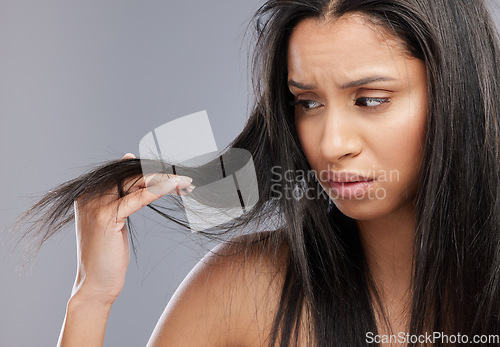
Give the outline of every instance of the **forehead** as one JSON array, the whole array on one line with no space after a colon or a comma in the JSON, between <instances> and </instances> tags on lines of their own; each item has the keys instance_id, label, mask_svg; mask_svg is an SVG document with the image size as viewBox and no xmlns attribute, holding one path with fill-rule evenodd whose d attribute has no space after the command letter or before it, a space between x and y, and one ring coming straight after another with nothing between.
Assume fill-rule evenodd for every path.
<instances>
[{"instance_id":1,"label":"forehead","mask_svg":"<svg viewBox=\"0 0 500 347\"><path fill-rule=\"evenodd\" d=\"M300 22L294 29L290 38L288 50L288 65L289 73L302 73L316 69L321 69L325 72L335 72L340 75L356 71L363 67L391 68L398 70L398 64L403 61L404 53L403 44L394 36L388 33L383 27L360 14L352 14L326 21L322 19L307 19Z\"/></svg>"}]
</instances>

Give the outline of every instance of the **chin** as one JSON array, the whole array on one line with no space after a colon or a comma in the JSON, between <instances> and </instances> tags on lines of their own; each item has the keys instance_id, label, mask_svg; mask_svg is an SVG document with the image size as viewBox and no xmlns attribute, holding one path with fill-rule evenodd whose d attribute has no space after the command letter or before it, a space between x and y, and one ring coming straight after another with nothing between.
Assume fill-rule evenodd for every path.
<instances>
[{"instance_id":1,"label":"chin","mask_svg":"<svg viewBox=\"0 0 500 347\"><path fill-rule=\"evenodd\" d=\"M345 215L353 219L362 221L363 220L373 220L384 216L389 213L386 203L384 201L363 199L363 200L335 199L331 199L339 211Z\"/></svg>"}]
</instances>

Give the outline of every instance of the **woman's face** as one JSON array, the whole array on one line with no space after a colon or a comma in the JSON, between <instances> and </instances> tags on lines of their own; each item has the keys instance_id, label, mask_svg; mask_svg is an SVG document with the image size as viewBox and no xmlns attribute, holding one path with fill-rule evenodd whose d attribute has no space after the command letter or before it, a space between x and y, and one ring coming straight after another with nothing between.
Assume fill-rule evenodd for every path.
<instances>
[{"instance_id":1,"label":"woman's face","mask_svg":"<svg viewBox=\"0 0 500 347\"><path fill-rule=\"evenodd\" d=\"M300 22L293 32L289 43L288 64L288 79L290 91L295 95L295 119L297 132L304 152L319 181L340 211L354 219L367 220L390 214L404 208L413 208L413 201L416 191L425 135L427 100L426 72L424 63L404 53L403 44L380 27L369 22L358 13L327 22L311 18ZM338 183L347 181L352 183Z\"/></svg>"}]
</instances>

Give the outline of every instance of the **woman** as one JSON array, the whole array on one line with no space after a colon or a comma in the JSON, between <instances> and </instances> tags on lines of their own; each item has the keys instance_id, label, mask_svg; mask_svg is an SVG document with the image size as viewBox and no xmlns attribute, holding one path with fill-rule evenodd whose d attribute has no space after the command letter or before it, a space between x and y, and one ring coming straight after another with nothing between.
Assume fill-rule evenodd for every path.
<instances>
[{"instance_id":1,"label":"woman","mask_svg":"<svg viewBox=\"0 0 500 347\"><path fill-rule=\"evenodd\" d=\"M286 223L276 230L242 236L220 246L195 267L171 300L150 339L149 346L273 345L356 346L375 343L412 345L499 344L487 335L500 334L500 145L499 58L498 37L483 0L331 0L304 1L270 0L256 14L257 40L254 67L256 102L248 124L231 146L251 152L258 173L260 202L237 222L240 226L267 217L269 211L277 211ZM196 180L167 175L142 178L140 160L129 155L61 187L36 205L31 214L49 206L43 240L68 220L70 208L74 200L80 265L59 342L61 346L102 344L109 310L121 290L128 263L127 217L167 193L193 194Z\"/></svg>"}]
</instances>

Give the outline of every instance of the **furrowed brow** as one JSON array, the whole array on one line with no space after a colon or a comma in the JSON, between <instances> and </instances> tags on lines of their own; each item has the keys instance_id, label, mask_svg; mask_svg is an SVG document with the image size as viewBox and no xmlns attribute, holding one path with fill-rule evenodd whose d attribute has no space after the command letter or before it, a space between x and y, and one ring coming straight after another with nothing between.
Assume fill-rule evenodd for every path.
<instances>
[{"instance_id":1,"label":"furrowed brow","mask_svg":"<svg viewBox=\"0 0 500 347\"><path fill-rule=\"evenodd\" d=\"M357 80L351 81L341 85L340 88L342 89L346 89L358 87L372 83L379 82L392 81L396 80L394 78L386 76L371 76L363 78ZM311 84L306 84L292 80L288 80L288 87L295 87L302 90L312 90L316 89L316 86Z\"/></svg>"},{"instance_id":2,"label":"furrowed brow","mask_svg":"<svg viewBox=\"0 0 500 347\"><path fill-rule=\"evenodd\" d=\"M306 90L311 90L316 89L316 86L314 85L309 85L298 82L293 80L289 80L288 82L288 86L291 87L295 87L299 89Z\"/></svg>"},{"instance_id":3,"label":"furrowed brow","mask_svg":"<svg viewBox=\"0 0 500 347\"><path fill-rule=\"evenodd\" d=\"M346 89L353 88L365 85L372 83L379 82L387 81L391 81L395 80L394 78L385 76L372 76L364 78L363 78L353 81L344 84L340 86L342 89Z\"/></svg>"}]
</instances>

